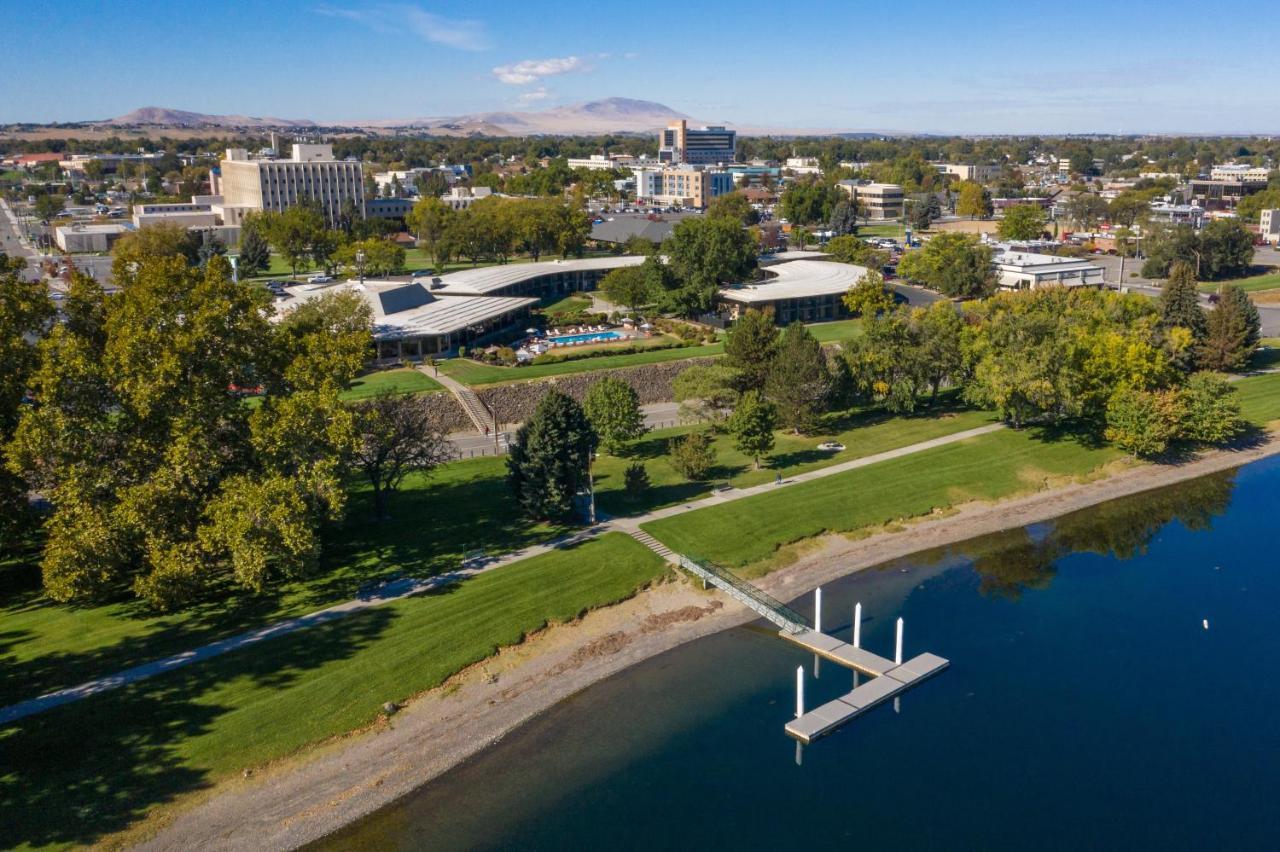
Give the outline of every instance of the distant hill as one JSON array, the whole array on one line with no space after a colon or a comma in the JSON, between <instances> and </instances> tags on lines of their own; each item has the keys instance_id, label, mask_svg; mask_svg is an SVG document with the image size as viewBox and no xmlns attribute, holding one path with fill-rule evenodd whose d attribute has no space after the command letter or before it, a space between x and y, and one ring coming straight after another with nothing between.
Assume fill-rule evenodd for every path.
<instances>
[{"instance_id":1,"label":"distant hill","mask_svg":"<svg viewBox=\"0 0 1280 852\"><path fill-rule=\"evenodd\" d=\"M211 115L160 107L145 107L99 123L104 125L119 126L205 127L243 128L314 127L316 122L308 120L284 119L272 117L258 117L238 115Z\"/></svg>"},{"instance_id":2,"label":"distant hill","mask_svg":"<svg viewBox=\"0 0 1280 852\"><path fill-rule=\"evenodd\" d=\"M690 117L660 103L627 98L615 97L535 111L511 111L470 114L455 116L369 122L361 125L391 128L397 127L465 134L474 133L511 136L544 134L557 135L615 133L647 133L663 127L670 121Z\"/></svg>"}]
</instances>

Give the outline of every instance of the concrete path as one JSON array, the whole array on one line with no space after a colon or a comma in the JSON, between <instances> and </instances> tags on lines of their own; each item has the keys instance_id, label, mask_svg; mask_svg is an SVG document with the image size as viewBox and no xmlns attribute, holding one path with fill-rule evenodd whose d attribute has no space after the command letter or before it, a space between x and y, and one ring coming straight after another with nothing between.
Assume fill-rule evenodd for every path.
<instances>
[{"instance_id":1,"label":"concrete path","mask_svg":"<svg viewBox=\"0 0 1280 852\"><path fill-rule=\"evenodd\" d=\"M532 557L596 538L608 532L637 533L642 523L754 496L969 439L1005 428L1003 424L995 423L795 475L780 482L725 490L708 497L634 516L604 520L594 525L546 542L499 555L471 559L458 570L426 579L403 578L381 584L355 599L302 616L282 621L74 686L0 708L0 726L59 706L134 683L193 663L252 646L263 641L327 622L468 578Z\"/></svg>"}]
</instances>

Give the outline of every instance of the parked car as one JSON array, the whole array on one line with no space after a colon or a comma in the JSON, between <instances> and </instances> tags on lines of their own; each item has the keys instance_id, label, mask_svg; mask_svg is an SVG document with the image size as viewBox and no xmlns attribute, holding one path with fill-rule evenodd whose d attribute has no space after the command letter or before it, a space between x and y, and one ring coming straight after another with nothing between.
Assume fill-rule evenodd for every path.
<instances>
[{"instance_id":1,"label":"parked car","mask_svg":"<svg viewBox=\"0 0 1280 852\"><path fill-rule=\"evenodd\" d=\"M308 277L307 282L312 284L329 283L333 282L336 279L332 276L324 274L319 274Z\"/></svg>"},{"instance_id":2,"label":"parked car","mask_svg":"<svg viewBox=\"0 0 1280 852\"><path fill-rule=\"evenodd\" d=\"M433 269L423 269L419 270L416 270L411 273L411 278L419 278L430 277L435 274Z\"/></svg>"}]
</instances>

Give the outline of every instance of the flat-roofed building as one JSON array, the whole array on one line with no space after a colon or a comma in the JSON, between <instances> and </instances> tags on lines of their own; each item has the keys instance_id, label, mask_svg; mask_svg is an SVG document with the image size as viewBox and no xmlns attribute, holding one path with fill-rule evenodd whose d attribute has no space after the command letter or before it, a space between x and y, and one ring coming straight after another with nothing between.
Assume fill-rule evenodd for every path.
<instances>
[{"instance_id":1,"label":"flat-roofed building","mask_svg":"<svg viewBox=\"0 0 1280 852\"><path fill-rule=\"evenodd\" d=\"M243 209L280 212L308 199L318 203L331 226L339 221L345 208L352 207L363 217L365 208L363 173L360 161L334 159L331 145L293 144L290 159L253 159L245 149L229 149L220 164L218 186L226 206Z\"/></svg>"},{"instance_id":2,"label":"flat-roofed building","mask_svg":"<svg viewBox=\"0 0 1280 852\"><path fill-rule=\"evenodd\" d=\"M987 183L995 180L1001 176L1002 166L998 165L972 164L955 164L945 163L936 165L939 173L953 175L961 180L982 183Z\"/></svg>"},{"instance_id":3,"label":"flat-roofed building","mask_svg":"<svg viewBox=\"0 0 1280 852\"><path fill-rule=\"evenodd\" d=\"M68 253L107 252L122 235L133 230L131 225L124 223L111 223L107 224L78 224L55 227L55 241L59 248Z\"/></svg>"},{"instance_id":4,"label":"flat-roofed building","mask_svg":"<svg viewBox=\"0 0 1280 852\"><path fill-rule=\"evenodd\" d=\"M904 191L900 185L882 183L862 182L851 180L842 180L837 185L850 196L851 200L860 203L866 216L872 220L890 220L902 218L904 209Z\"/></svg>"},{"instance_id":5,"label":"flat-roofed building","mask_svg":"<svg viewBox=\"0 0 1280 852\"><path fill-rule=\"evenodd\" d=\"M1017 251L1004 251L994 257L993 262L999 285L1004 290L1033 290L1051 286L1080 287L1102 287L1106 270L1102 266L1080 259Z\"/></svg>"},{"instance_id":6,"label":"flat-roofed building","mask_svg":"<svg viewBox=\"0 0 1280 852\"><path fill-rule=\"evenodd\" d=\"M867 267L823 260L793 260L768 267L763 273L769 277L763 281L722 288L717 292L717 300L727 319L736 320L749 308L773 310L775 324L786 325L796 321L813 322L839 319L850 315L842 297L868 272Z\"/></svg>"},{"instance_id":7,"label":"flat-roofed building","mask_svg":"<svg viewBox=\"0 0 1280 852\"><path fill-rule=\"evenodd\" d=\"M613 269L642 264L645 257L625 255L622 256L545 261L532 263L506 264L462 270L439 277L441 291L447 295L489 295L542 297L566 294L594 289L603 276Z\"/></svg>"},{"instance_id":8,"label":"flat-roofed building","mask_svg":"<svg viewBox=\"0 0 1280 852\"><path fill-rule=\"evenodd\" d=\"M662 171L661 176L662 184L661 191L654 199L661 203L670 205L704 209L713 198L734 191L734 178L728 171L688 168L669 168Z\"/></svg>"},{"instance_id":9,"label":"flat-roofed building","mask_svg":"<svg viewBox=\"0 0 1280 852\"><path fill-rule=\"evenodd\" d=\"M1269 181L1271 170L1266 167L1243 164L1224 164L1215 166L1210 169L1210 179L1220 181L1240 181L1246 183L1259 184L1265 186Z\"/></svg>"},{"instance_id":10,"label":"flat-roofed building","mask_svg":"<svg viewBox=\"0 0 1280 852\"><path fill-rule=\"evenodd\" d=\"M1204 179L1196 178L1189 182L1190 196L1199 204L1209 210L1233 209L1240 199L1266 188L1266 182L1259 183L1234 179L1224 180Z\"/></svg>"},{"instance_id":11,"label":"flat-roofed building","mask_svg":"<svg viewBox=\"0 0 1280 852\"><path fill-rule=\"evenodd\" d=\"M671 123L659 133L659 161L669 164L712 165L733 163L736 157L736 131L729 130L722 126L710 126L699 129L689 128L687 121L682 119Z\"/></svg>"},{"instance_id":12,"label":"flat-roofed building","mask_svg":"<svg viewBox=\"0 0 1280 852\"><path fill-rule=\"evenodd\" d=\"M1280 209L1268 209L1260 211L1260 233L1267 242L1274 244L1280 244Z\"/></svg>"}]
</instances>

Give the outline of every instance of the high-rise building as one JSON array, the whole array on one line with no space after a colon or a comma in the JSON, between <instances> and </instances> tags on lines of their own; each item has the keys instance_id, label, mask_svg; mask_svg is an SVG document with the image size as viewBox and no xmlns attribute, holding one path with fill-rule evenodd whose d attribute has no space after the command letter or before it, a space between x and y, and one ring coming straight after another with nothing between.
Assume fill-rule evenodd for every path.
<instances>
[{"instance_id":1,"label":"high-rise building","mask_svg":"<svg viewBox=\"0 0 1280 852\"><path fill-rule=\"evenodd\" d=\"M720 126L712 126L690 130L685 119L670 123L659 135L659 160L664 163L674 164L709 165L733 163L736 156L736 132Z\"/></svg>"},{"instance_id":2,"label":"high-rise building","mask_svg":"<svg viewBox=\"0 0 1280 852\"><path fill-rule=\"evenodd\" d=\"M224 200L224 207L236 211L257 210L279 212L308 199L318 203L330 224L336 223L349 205L363 217L365 208L364 184L361 163L353 160L336 160L329 144L293 144L290 159L253 159L245 149L228 149L220 167L219 187Z\"/></svg>"}]
</instances>

